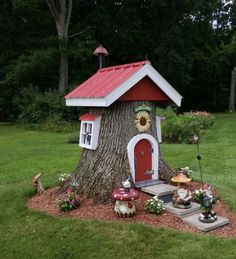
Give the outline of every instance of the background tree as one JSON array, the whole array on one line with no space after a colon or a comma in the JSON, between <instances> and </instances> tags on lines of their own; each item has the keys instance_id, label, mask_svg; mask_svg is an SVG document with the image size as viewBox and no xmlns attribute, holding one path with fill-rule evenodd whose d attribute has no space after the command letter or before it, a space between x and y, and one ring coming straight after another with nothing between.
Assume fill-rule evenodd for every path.
<instances>
[{"instance_id":1,"label":"background tree","mask_svg":"<svg viewBox=\"0 0 236 259\"><path fill-rule=\"evenodd\" d=\"M47 3L50 9L52 15L54 19L56 25L58 37L59 39L60 59L59 74L59 91L64 94L68 86L68 56L67 52L68 42L68 33L71 16L72 6L72 0L46 0Z\"/></svg>"},{"instance_id":2,"label":"background tree","mask_svg":"<svg viewBox=\"0 0 236 259\"><path fill-rule=\"evenodd\" d=\"M43 93L51 89L58 89L58 82L65 82L60 84L61 93L67 88L66 75L62 81L57 70L61 55L63 61L70 59L70 66L62 71L68 70L70 76L69 88L73 87L86 79L97 70L97 59L91 54L100 42L108 49L110 54L106 61L106 65L113 65L143 60L147 57L153 65L184 97L182 110L197 109L204 109L214 111L224 111L228 109L230 72L235 65L235 46L232 42L235 36L236 6L235 1L204 0L196 1L185 0L180 3L176 0L167 1L137 0L104 1L82 0L74 1L69 20L70 1L59 1L48 0L57 12L58 16L64 17L58 24L65 33L60 33L60 37L64 39L58 43L59 35L55 35L55 27L51 12L47 5L46 1L36 0L0 0L0 27L1 31L0 40L0 104L2 119L15 120L20 114L17 103L13 101L21 89L34 87ZM68 31L70 25L70 34L75 36L70 38L70 44L68 44Z\"/></svg>"},{"instance_id":3,"label":"background tree","mask_svg":"<svg viewBox=\"0 0 236 259\"><path fill-rule=\"evenodd\" d=\"M236 77L236 68L235 66L231 73L231 78L230 91L229 102L229 106L228 111L231 112L235 112L235 93Z\"/></svg>"}]
</instances>

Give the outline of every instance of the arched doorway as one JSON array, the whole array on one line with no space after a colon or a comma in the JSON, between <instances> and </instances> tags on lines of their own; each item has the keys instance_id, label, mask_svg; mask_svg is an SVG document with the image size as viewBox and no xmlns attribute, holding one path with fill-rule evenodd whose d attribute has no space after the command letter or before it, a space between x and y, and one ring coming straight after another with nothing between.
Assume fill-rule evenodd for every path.
<instances>
[{"instance_id":1,"label":"arched doorway","mask_svg":"<svg viewBox=\"0 0 236 259\"><path fill-rule=\"evenodd\" d=\"M151 176L152 170L152 147L150 142L146 139L141 139L135 146L134 150L135 168L135 178L136 182L143 181L151 180L152 178L152 174Z\"/></svg>"},{"instance_id":2,"label":"arched doorway","mask_svg":"<svg viewBox=\"0 0 236 259\"><path fill-rule=\"evenodd\" d=\"M158 180L158 144L154 137L153 136L149 134L143 133L144 134L140 134L133 137L128 144L127 149L129 162L130 164L130 168L133 179L135 183L144 182L142 181Z\"/></svg>"}]
</instances>

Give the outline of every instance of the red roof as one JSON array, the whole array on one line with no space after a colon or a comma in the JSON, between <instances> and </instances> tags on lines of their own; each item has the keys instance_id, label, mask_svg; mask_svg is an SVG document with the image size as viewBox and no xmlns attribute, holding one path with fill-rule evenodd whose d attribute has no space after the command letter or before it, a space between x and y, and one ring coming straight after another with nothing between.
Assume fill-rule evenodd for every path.
<instances>
[{"instance_id":1,"label":"red roof","mask_svg":"<svg viewBox=\"0 0 236 259\"><path fill-rule=\"evenodd\" d=\"M82 115L79 117L79 120L88 121L95 121L97 117L98 116L91 114L87 113Z\"/></svg>"},{"instance_id":2,"label":"red roof","mask_svg":"<svg viewBox=\"0 0 236 259\"><path fill-rule=\"evenodd\" d=\"M142 61L140 62L132 63L128 64L109 67L100 69L91 77L83 83L75 88L75 89L65 96L65 98L101 98L106 96L119 86L124 82L132 75L147 63L149 64L149 61Z\"/></svg>"}]
</instances>

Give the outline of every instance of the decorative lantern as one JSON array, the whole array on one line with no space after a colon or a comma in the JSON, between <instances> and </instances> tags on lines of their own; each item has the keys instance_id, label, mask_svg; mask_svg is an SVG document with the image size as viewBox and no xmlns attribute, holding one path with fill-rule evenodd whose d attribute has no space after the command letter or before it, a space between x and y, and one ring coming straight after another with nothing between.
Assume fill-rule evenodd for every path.
<instances>
[{"instance_id":1,"label":"decorative lantern","mask_svg":"<svg viewBox=\"0 0 236 259\"><path fill-rule=\"evenodd\" d=\"M212 201L213 201L212 197L208 196L209 195L204 195L203 197L203 201L202 202L204 207L207 208L212 206Z\"/></svg>"}]
</instances>

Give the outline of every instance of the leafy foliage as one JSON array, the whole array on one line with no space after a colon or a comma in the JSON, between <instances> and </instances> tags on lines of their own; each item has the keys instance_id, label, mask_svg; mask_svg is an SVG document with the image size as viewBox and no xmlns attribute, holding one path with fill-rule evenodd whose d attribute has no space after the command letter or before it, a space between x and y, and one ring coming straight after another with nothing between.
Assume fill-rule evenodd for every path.
<instances>
[{"instance_id":1,"label":"leafy foliage","mask_svg":"<svg viewBox=\"0 0 236 259\"><path fill-rule=\"evenodd\" d=\"M190 143L194 143L193 136L195 134L199 136L206 130L210 128L213 124L214 116L209 113L205 112L191 112L178 115L173 109L168 108L164 110L158 109L158 114L163 116L165 118L162 122L162 136L164 141L171 142L176 142L180 143L185 142Z\"/></svg>"},{"instance_id":2,"label":"leafy foliage","mask_svg":"<svg viewBox=\"0 0 236 259\"><path fill-rule=\"evenodd\" d=\"M74 190L69 188L66 192L60 195L57 200L57 207L58 207L60 211L69 211L78 208L81 204L81 199L79 195L78 194L77 190Z\"/></svg>"},{"instance_id":3,"label":"leafy foliage","mask_svg":"<svg viewBox=\"0 0 236 259\"><path fill-rule=\"evenodd\" d=\"M70 131L79 126L68 122L75 121L79 115L84 110L82 109L66 107L65 102L63 97L57 90L53 90L49 89L48 91L42 92L37 88L31 86L27 88L22 88L18 95L14 98L13 103L18 109L18 113L19 115L18 120L19 122L28 124L26 128L35 129L57 131Z\"/></svg>"},{"instance_id":4,"label":"leafy foliage","mask_svg":"<svg viewBox=\"0 0 236 259\"><path fill-rule=\"evenodd\" d=\"M69 58L69 88L74 87L86 79L97 70L97 59L91 54L100 42L107 48L110 54L106 60L106 65L113 65L141 60L148 58L163 76L184 96L183 105L183 110L198 109L205 109L213 111L222 111L227 108L229 91L231 69L235 66L236 50L235 37L236 5L235 1L202 0L198 1L183 0L180 5L178 0L170 1L87 1L73 1L73 7L69 35L68 46L64 51ZM51 89L56 89L58 84L58 70L60 55L60 51L54 22L46 1L34 0L16 0L12 1L0 0L1 7L0 12L0 80L1 94L0 99L1 117L5 120L12 120L17 119L20 111L13 100L23 88L27 88L32 85L45 92Z\"/></svg>"},{"instance_id":5,"label":"leafy foliage","mask_svg":"<svg viewBox=\"0 0 236 259\"><path fill-rule=\"evenodd\" d=\"M180 172L181 172L185 175L187 176L185 177L192 178L193 171L187 166L186 167L180 168Z\"/></svg>"},{"instance_id":6,"label":"leafy foliage","mask_svg":"<svg viewBox=\"0 0 236 259\"><path fill-rule=\"evenodd\" d=\"M144 209L147 213L154 214L160 214L164 208L163 207L163 201L157 198L159 197L155 196L154 197L146 201L144 205Z\"/></svg>"}]
</instances>

